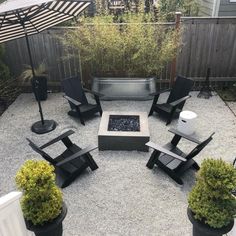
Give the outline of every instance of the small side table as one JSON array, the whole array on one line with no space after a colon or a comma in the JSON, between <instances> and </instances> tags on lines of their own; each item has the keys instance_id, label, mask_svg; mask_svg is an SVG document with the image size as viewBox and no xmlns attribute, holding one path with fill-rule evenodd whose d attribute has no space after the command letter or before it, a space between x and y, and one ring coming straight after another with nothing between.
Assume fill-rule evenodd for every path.
<instances>
[{"instance_id":1,"label":"small side table","mask_svg":"<svg viewBox=\"0 0 236 236\"><path fill-rule=\"evenodd\" d=\"M195 119L197 118L197 114L191 111L182 111L180 114L179 118L178 123L177 129L181 132L187 135L190 135L194 133L195 131Z\"/></svg>"}]
</instances>

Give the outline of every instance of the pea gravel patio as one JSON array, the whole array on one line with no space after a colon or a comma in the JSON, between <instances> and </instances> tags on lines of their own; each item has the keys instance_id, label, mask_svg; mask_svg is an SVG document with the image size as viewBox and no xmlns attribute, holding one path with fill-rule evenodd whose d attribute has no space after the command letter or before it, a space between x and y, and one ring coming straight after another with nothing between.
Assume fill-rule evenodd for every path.
<instances>
[{"instance_id":1,"label":"pea gravel patio","mask_svg":"<svg viewBox=\"0 0 236 236\"><path fill-rule=\"evenodd\" d=\"M191 236L191 225L188 220L186 212L187 204L187 195L195 180L193 171L188 171L183 178L185 183L182 187L178 185L165 174L157 168L150 170L145 166L151 153L119 151L100 151L96 150L91 153L99 166L95 172L87 171L68 187L63 189L64 199L68 207L68 214L64 222L64 236L81 235L81 236L106 235L159 236ZM86 126L82 126L78 120L73 119L67 115L69 107L66 101L62 97L62 93L57 94L50 94L47 102L42 102L45 119L53 119L58 122L58 126L53 132L42 135L36 135L30 131L30 125L39 119L38 108L32 94L22 94L18 98L0 118L0 158L1 162L0 169L0 196L15 189L14 176L20 166L25 160L33 158L42 159L27 145L26 136L40 145L69 129L77 131L71 137L74 142L84 148L91 143L97 143L97 136L100 120L99 116L86 122ZM236 154L236 118L222 100L216 95L208 100L196 98L198 92L192 92L192 98L188 100L184 109L196 112L198 116L196 123L197 129L196 135L202 140L215 130L216 133L212 142L205 148L195 160L200 164L204 158L211 157L216 158L221 157L224 161L232 162ZM103 111L148 111L151 105L151 101L102 101ZM164 144L169 141L173 135L167 131L169 127L173 127L178 123L175 121L167 128L164 122L152 115L149 119L149 125L151 140L160 144ZM57 145L47 150L52 154L58 153L61 147ZM188 150L193 147L188 141L182 141L180 145ZM165 99L168 94L164 94L161 98Z\"/></svg>"}]
</instances>

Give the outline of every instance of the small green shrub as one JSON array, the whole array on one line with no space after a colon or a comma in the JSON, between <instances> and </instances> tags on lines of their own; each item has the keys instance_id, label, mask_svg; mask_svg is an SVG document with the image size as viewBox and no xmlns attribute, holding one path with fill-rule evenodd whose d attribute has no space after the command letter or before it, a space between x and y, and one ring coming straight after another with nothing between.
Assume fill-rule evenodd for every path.
<instances>
[{"instance_id":1,"label":"small green shrub","mask_svg":"<svg viewBox=\"0 0 236 236\"><path fill-rule=\"evenodd\" d=\"M29 160L25 162L17 173L15 178L17 186L23 193L21 204L24 216L27 220L31 222L35 225L42 225L47 222L49 222L56 218L61 212L62 206L62 193L60 189L56 186L55 181L54 167L49 164L45 161Z\"/></svg>"},{"instance_id":2,"label":"small green shrub","mask_svg":"<svg viewBox=\"0 0 236 236\"><path fill-rule=\"evenodd\" d=\"M236 169L234 169L233 165L227 163L222 160L207 159L203 161L203 162L197 176L197 182L196 184L190 193L188 200L190 209L193 211L195 219L201 220L210 226L214 228L220 228L229 224L236 215L236 201L235 197L231 193L236 187Z\"/></svg>"}]
</instances>

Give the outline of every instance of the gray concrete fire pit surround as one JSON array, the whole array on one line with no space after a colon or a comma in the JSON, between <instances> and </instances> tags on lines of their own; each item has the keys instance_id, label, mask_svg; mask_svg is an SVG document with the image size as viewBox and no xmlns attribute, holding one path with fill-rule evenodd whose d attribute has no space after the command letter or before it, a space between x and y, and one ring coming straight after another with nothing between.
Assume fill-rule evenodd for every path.
<instances>
[{"instance_id":1,"label":"gray concrete fire pit surround","mask_svg":"<svg viewBox=\"0 0 236 236\"><path fill-rule=\"evenodd\" d=\"M103 112L100 124L98 135L98 142L99 150L135 150L148 152L148 147L144 144L149 141L150 137L149 129L148 124L148 117L146 112L120 112L107 111ZM140 131L108 131L108 127L109 119L111 115L114 116L139 116L140 127Z\"/></svg>"}]
</instances>

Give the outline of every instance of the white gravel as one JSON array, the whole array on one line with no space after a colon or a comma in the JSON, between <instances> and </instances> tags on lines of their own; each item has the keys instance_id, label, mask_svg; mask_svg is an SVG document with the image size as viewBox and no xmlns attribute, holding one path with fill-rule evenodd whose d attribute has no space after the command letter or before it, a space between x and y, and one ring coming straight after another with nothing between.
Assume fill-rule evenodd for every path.
<instances>
[{"instance_id":1,"label":"white gravel","mask_svg":"<svg viewBox=\"0 0 236 236\"><path fill-rule=\"evenodd\" d=\"M236 118L236 102L226 102L227 106L228 105L232 112L235 116Z\"/></svg>"},{"instance_id":2,"label":"white gravel","mask_svg":"<svg viewBox=\"0 0 236 236\"><path fill-rule=\"evenodd\" d=\"M65 201L68 207L68 214L64 222L64 236L79 235L83 236L104 235L115 236L119 235L146 236L191 236L191 226L186 213L188 192L193 185L195 179L193 170L187 172L183 177L184 185L180 186L173 181L164 173L157 168L150 170L145 167L151 153L117 151L108 151L100 152L96 149L92 154L99 167L95 172L87 171L69 186L63 190ZM57 120L58 126L53 132L43 135L36 135L30 131L30 125L39 119L37 104L31 94L22 94L18 98L0 118L0 157L1 161L0 170L0 196L15 189L14 177L18 169L25 160L32 158L41 159L28 145L25 139L27 137L39 144L44 143L68 129L72 129L77 132L71 136L74 142L84 147L91 143L97 143L97 134L100 120L99 116L86 122L86 126L82 126L78 121L66 115L69 107L66 101L62 98L62 94L49 94L48 101L42 102L45 118ZM216 132L212 142L194 159L200 164L206 157L220 158L231 163L236 155L236 118L225 104L218 96L214 96L208 100L196 98L197 92L192 92L192 98L187 101L184 109L193 111L198 114L196 135L202 140L214 131ZM152 141L162 145L171 140L173 135L168 132L168 128L176 126L177 120L168 127L157 116L153 116L148 119ZM103 110L128 111L149 111L152 101L102 101ZM47 150L55 156L62 146L55 145ZM188 150L194 146L188 142L184 140L180 145ZM167 94L160 98L165 99Z\"/></svg>"}]
</instances>

